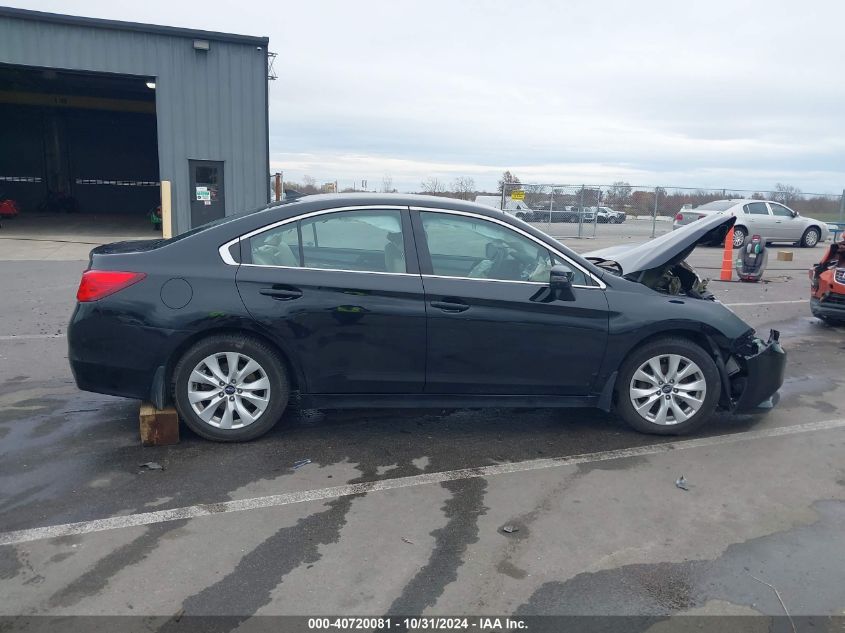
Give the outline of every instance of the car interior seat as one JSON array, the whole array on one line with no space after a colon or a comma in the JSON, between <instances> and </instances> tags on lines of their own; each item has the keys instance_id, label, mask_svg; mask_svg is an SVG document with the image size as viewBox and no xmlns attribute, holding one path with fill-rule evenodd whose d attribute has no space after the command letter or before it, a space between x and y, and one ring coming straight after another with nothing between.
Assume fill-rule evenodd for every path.
<instances>
[{"instance_id":1,"label":"car interior seat","mask_svg":"<svg viewBox=\"0 0 845 633\"><path fill-rule=\"evenodd\" d=\"M385 265L386 272L393 272L402 273L406 272L405 254L402 242L402 234L398 232L387 233L387 242L384 253Z\"/></svg>"},{"instance_id":2,"label":"car interior seat","mask_svg":"<svg viewBox=\"0 0 845 633\"><path fill-rule=\"evenodd\" d=\"M264 243L265 244L253 250L253 262L262 265L298 267L300 262L292 249L288 244L280 240L272 240L272 238Z\"/></svg>"}]
</instances>

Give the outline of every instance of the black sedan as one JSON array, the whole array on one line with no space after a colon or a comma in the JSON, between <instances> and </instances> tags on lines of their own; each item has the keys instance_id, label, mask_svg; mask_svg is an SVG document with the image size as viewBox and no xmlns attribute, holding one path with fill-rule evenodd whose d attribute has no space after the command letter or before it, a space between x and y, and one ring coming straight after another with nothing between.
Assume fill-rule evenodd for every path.
<instances>
[{"instance_id":1,"label":"black sedan","mask_svg":"<svg viewBox=\"0 0 845 633\"><path fill-rule=\"evenodd\" d=\"M161 407L173 401L186 424L203 438L240 442L260 436L278 422L295 391L305 407L597 407L618 412L634 429L657 434L684 434L702 425L716 409L748 409L770 399L782 384L786 359L774 331L767 342L714 297L684 260L696 244L726 232L736 218L714 216L639 246L617 248L581 256L522 221L484 206L435 197L355 194L311 197L208 224L171 239L114 243L94 249L80 285L68 334L70 363L78 386L84 390L148 400Z\"/></svg>"}]
</instances>

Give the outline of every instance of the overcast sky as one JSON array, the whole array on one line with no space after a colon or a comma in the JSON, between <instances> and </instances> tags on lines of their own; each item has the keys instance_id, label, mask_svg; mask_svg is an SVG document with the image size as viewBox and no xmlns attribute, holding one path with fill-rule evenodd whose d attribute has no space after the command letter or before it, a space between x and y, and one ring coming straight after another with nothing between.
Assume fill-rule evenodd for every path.
<instances>
[{"instance_id":1,"label":"overcast sky","mask_svg":"<svg viewBox=\"0 0 845 633\"><path fill-rule=\"evenodd\" d=\"M388 173L400 190L418 190L423 177L436 176L449 183L456 176L472 176L479 188L492 189L504 168L513 170L523 181L601 184L619 180L640 184L767 189L782 181L809 191L840 192L845 185L845 3L834 0L809 2L710 0L704 2L528 1L514 2L417 0L181 2L77 0L73 3L48 0L8 3L26 8L106 18L269 36L279 79L270 84L271 164L295 181L307 173L319 181L338 180L342 188L365 178L374 189Z\"/></svg>"}]
</instances>

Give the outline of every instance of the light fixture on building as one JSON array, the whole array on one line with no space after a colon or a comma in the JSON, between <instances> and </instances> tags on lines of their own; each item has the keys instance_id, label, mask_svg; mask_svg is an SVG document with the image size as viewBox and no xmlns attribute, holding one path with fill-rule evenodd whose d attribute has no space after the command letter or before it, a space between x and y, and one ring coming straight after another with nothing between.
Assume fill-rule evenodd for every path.
<instances>
[{"instance_id":1,"label":"light fixture on building","mask_svg":"<svg viewBox=\"0 0 845 633\"><path fill-rule=\"evenodd\" d=\"M152 90L156 89L156 85L155 81L147 81L146 83L146 87Z\"/></svg>"},{"instance_id":2,"label":"light fixture on building","mask_svg":"<svg viewBox=\"0 0 845 633\"><path fill-rule=\"evenodd\" d=\"M196 50L206 51L210 50L210 44L208 40L193 40L193 48Z\"/></svg>"}]
</instances>

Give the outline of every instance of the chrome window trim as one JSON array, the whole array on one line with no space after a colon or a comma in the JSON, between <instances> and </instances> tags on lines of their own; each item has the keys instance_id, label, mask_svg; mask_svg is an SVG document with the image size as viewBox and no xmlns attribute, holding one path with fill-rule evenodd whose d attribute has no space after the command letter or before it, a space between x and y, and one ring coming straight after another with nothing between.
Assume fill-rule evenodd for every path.
<instances>
[{"instance_id":1,"label":"chrome window trim","mask_svg":"<svg viewBox=\"0 0 845 633\"><path fill-rule=\"evenodd\" d=\"M589 271L584 268L567 256L551 246L519 228L495 218L469 212L449 209L411 206L411 211L434 212L465 216L497 223L508 229L513 230L546 249L582 272L598 285L593 286L573 284L571 287L589 289L606 289L606 284ZM423 277L431 277L447 279L458 279L478 281L488 281L512 283L527 283L543 285L548 285L547 283L512 280L499 280L431 275L423 275Z\"/></svg>"},{"instance_id":2,"label":"chrome window trim","mask_svg":"<svg viewBox=\"0 0 845 633\"><path fill-rule=\"evenodd\" d=\"M335 207L311 212L299 215L276 222L259 228L231 240L225 243L219 248L219 252L224 262L230 265L239 265L264 267L264 265L244 264L236 262L230 257L227 259L223 252L228 253L229 247L238 242L289 223L328 213L357 210L398 210L400 211L409 209L406 205L354 205L356 206ZM267 265L267 267L282 268L296 268L303 269L303 267L288 267ZM366 271L343 271L346 272L368 272ZM406 273L387 273L390 274L408 274ZM326 269L311 269L314 270L328 270Z\"/></svg>"},{"instance_id":3,"label":"chrome window trim","mask_svg":"<svg viewBox=\"0 0 845 633\"><path fill-rule=\"evenodd\" d=\"M381 271L352 270L342 269L334 269L293 266L272 265L254 264L240 264L240 266L245 267L281 269L296 271L308 271L331 272L350 273L399 276L419 278L421 275L417 273L405 273Z\"/></svg>"},{"instance_id":4,"label":"chrome window trim","mask_svg":"<svg viewBox=\"0 0 845 633\"><path fill-rule=\"evenodd\" d=\"M239 238L227 243L219 247L218 251L221 258L225 264L229 265L233 265L237 266L239 264L232 258L230 250L231 246L238 242Z\"/></svg>"},{"instance_id":5,"label":"chrome window trim","mask_svg":"<svg viewBox=\"0 0 845 633\"><path fill-rule=\"evenodd\" d=\"M506 283L523 284L549 287L549 282L538 282L523 280L502 280L498 279L476 278L428 274L424 274L421 276L425 279L426 278L452 280L456 279L466 281L475 281L501 283ZM573 287L584 288L594 288L594 286L589 286L573 285Z\"/></svg>"},{"instance_id":6,"label":"chrome window trim","mask_svg":"<svg viewBox=\"0 0 845 633\"><path fill-rule=\"evenodd\" d=\"M234 244L286 224L329 213L360 210L406 210L444 213L469 217L493 222L520 234L551 252L561 259L579 270L594 281L597 285L586 285L572 284L574 288L606 290L606 284L600 279L567 256L551 246L522 230L498 219L479 214L451 209L398 205L355 205L353 206L335 207L311 212L291 217L259 228L226 242L218 249L223 262L229 265L265 268L370 274L467 280L474 281L486 281L502 283L514 283L547 286L547 283L516 280L504 280L417 274L374 271L357 271L351 270L252 264L239 263L233 260L228 249Z\"/></svg>"}]
</instances>

